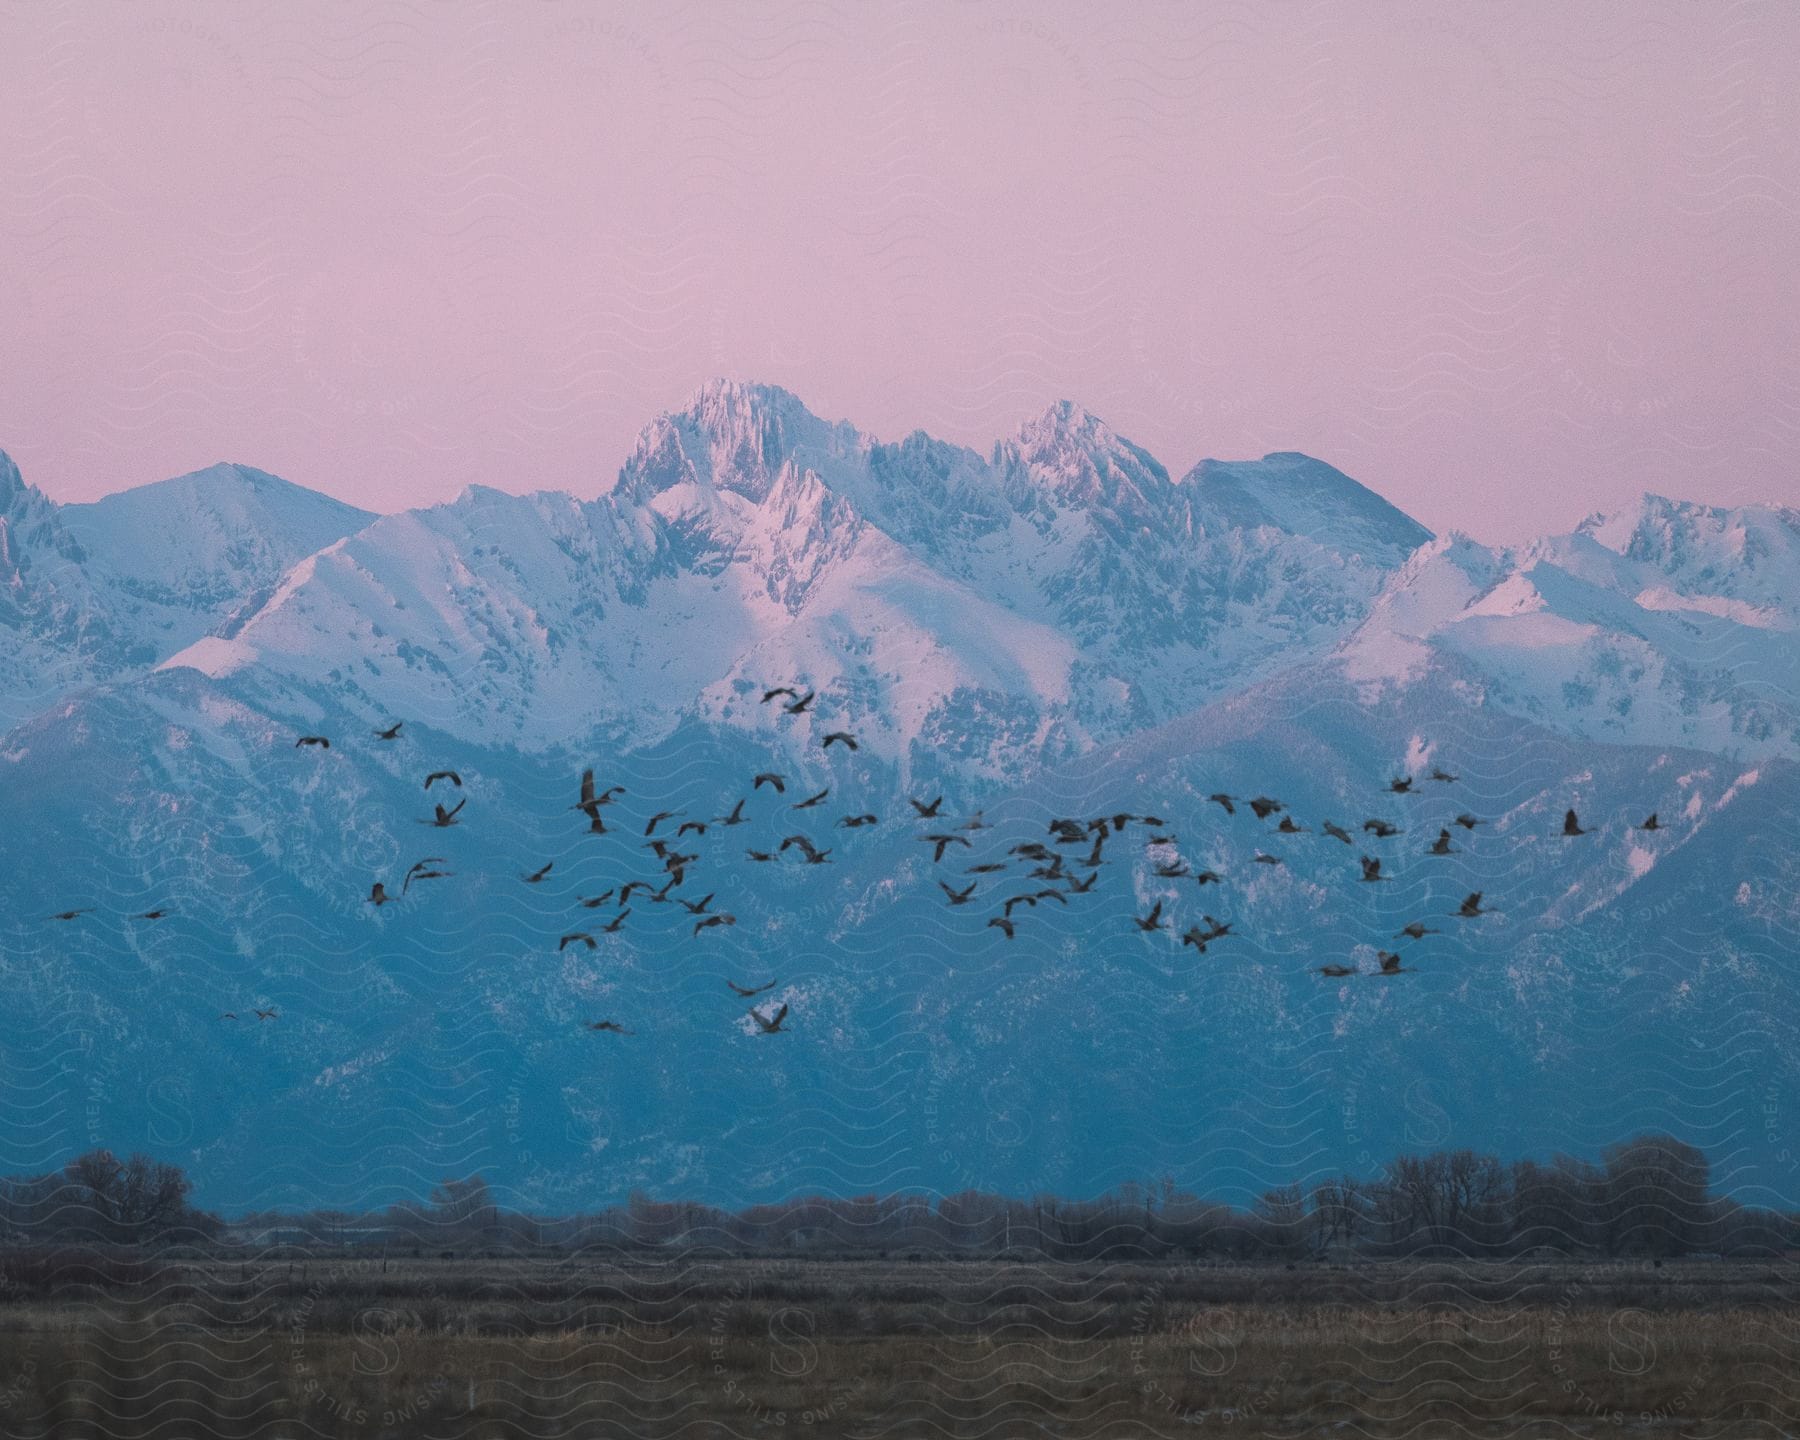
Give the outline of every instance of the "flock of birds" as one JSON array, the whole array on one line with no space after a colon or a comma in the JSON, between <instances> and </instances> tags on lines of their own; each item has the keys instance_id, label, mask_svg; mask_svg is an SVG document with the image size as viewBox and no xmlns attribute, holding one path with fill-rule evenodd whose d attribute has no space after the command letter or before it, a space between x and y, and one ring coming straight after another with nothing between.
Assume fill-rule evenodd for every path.
<instances>
[{"instance_id":1,"label":"flock of birds","mask_svg":"<svg viewBox=\"0 0 1800 1440\"><path fill-rule=\"evenodd\" d=\"M1050 903L1063 907L1095 890L1108 843L1140 826L1146 851L1163 851L1150 873L1161 880L1193 879L1198 889L1225 882L1218 871L1192 868L1174 851L1179 841L1158 815L1118 812L1093 818L1052 818L1045 839L1015 843L999 858L976 859L959 873L973 879L936 880L951 909L973 905L983 879L1023 866L1027 887L1005 896L985 924L1012 940L1017 932L1016 911ZM695 936L737 924L734 913L713 909L714 891L695 898L678 893L701 862L702 851L682 846L748 822L744 807L763 789L785 798L788 778L776 771L761 771L727 813L705 820L687 818L682 810L657 810L644 820L641 843L659 866L656 879L633 879L575 903L590 912L613 908L606 924L561 932L557 953L578 945L595 951L598 934L618 934L633 911L633 898L685 908ZM932 847L932 864L942 866L953 847L973 853L976 833L992 828L980 811L952 826L944 824L942 794L928 800L908 797L913 822L937 824L915 838ZM1311 835L1278 798L1214 792L1205 798L1234 818L1245 807L1273 836ZM586 834L609 835L606 814L626 792L621 784L599 789L592 768L580 776L578 798L568 808L587 817ZM777 863L792 850L808 866L830 864L834 848L799 830L769 848L746 847L751 863ZM1205 912L1179 932L1180 944L1201 953L1234 935L1232 924ZM1339 963L1321 964L1316 973L1333 978L1407 974L1400 951L1377 948L1375 971ZM807 715L818 698L815 692L777 685L763 691L761 704L781 701L785 716ZM402 897L416 884L452 876L444 856L427 856L413 863L400 882ZM783 1034L790 1007L785 1002L771 1013L754 1004L746 1012L762 1035ZM1132 921L1145 936L1176 931L1160 899ZM432 816L416 823L438 829L455 827L468 800L465 795L450 805L434 799ZM1495 914L1482 891L1472 891L1445 918L1463 922ZM1364 845L1395 839L1407 831L1389 820L1373 816L1360 822ZM1360 854L1360 883L1380 883L1393 878L1380 855ZM462 776L451 768L427 773L423 789L463 790ZM1421 920L1410 921L1391 940L1417 942L1444 931ZM830 786L783 805L794 812L817 812L832 794ZM859 749L853 733L836 729L821 736L821 751ZM863 811L839 816L833 827L849 831L880 823L877 813ZM1461 853L1445 825L1423 854L1440 858ZM738 999L752 999L776 987L777 979L747 987L727 978L724 983ZM1358 836L1327 818L1317 833L1356 849ZM1570 840L1590 833L1572 807L1565 812L1561 836ZM364 902L378 909L398 899L378 878ZM1401 776L1387 781L1387 794L1419 794L1417 777ZM594 1032L627 1035L636 1033L612 1018L584 1022ZM556 867L554 859L519 877L525 884L541 885ZM294 748L329 751L332 742L324 735L304 734ZM1460 776L1434 765L1421 783L1454 785ZM1486 822L1465 810L1450 823L1470 833ZM1279 855L1257 848L1250 863L1273 867L1286 863ZM373 731L378 741L398 741L404 721ZM57 912L48 919L68 923L93 912L91 907ZM171 912L165 906L136 914L134 920L159 921ZM1654 812L1634 828L1650 832L1666 828ZM253 1011L260 1022L279 1018L274 1008ZM234 1022L239 1016L228 1010L219 1019Z\"/></svg>"}]
</instances>

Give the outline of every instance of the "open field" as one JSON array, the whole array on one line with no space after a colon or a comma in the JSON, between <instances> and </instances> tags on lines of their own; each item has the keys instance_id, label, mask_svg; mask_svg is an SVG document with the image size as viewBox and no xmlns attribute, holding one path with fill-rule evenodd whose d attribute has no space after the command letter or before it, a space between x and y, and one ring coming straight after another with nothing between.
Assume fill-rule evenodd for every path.
<instances>
[{"instance_id":1,"label":"open field","mask_svg":"<svg viewBox=\"0 0 1800 1440\"><path fill-rule=\"evenodd\" d=\"M1387 1263L1272 1265L1049 1264L1027 1260L769 1260L689 1254L662 1259L399 1259L346 1255L168 1262L143 1270L84 1261L15 1271L0 1308L0 1434L13 1435L527 1436L550 1435L1154 1435L1364 1433L1540 1436L1606 1433L1784 1435L1800 1412L1800 1266L1793 1262Z\"/></svg>"}]
</instances>

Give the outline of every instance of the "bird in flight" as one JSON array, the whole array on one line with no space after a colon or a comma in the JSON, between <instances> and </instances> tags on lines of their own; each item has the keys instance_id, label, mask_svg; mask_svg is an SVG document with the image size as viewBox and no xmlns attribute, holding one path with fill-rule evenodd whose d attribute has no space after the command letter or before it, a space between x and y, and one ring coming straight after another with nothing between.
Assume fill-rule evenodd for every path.
<instances>
[{"instance_id":1,"label":"bird in flight","mask_svg":"<svg viewBox=\"0 0 1800 1440\"><path fill-rule=\"evenodd\" d=\"M1191 926L1181 935L1181 945L1186 946L1192 946L1200 953L1205 953L1208 937L1198 926Z\"/></svg>"},{"instance_id":2,"label":"bird in flight","mask_svg":"<svg viewBox=\"0 0 1800 1440\"><path fill-rule=\"evenodd\" d=\"M1133 916L1134 922L1142 932L1149 933L1168 928L1161 920L1162 902L1158 900L1146 916Z\"/></svg>"},{"instance_id":3,"label":"bird in flight","mask_svg":"<svg viewBox=\"0 0 1800 1440\"><path fill-rule=\"evenodd\" d=\"M598 896L594 897L579 897L578 902L583 908L596 909L607 903L612 898L614 891L610 888Z\"/></svg>"},{"instance_id":4,"label":"bird in flight","mask_svg":"<svg viewBox=\"0 0 1800 1440\"><path fill-rule=\"evenodd\" d=\"M83 915L92 913L92 906L55 913L48 918L59 921L72 921Z\"/></svg>"},{"instance_id":5,"label":"bird in flight","mask_svg":"<svg viewBox=\"0 0 1800 1440\"><path fill-rule=\"evenodd\" d=\"M1455 783L1460 777L1456 774L1445 771L1441 766L1434 765L1430 773L1429 778L1434 781L1446 783Z\"/></svg>"},{"instance_id":6,"label":"bird in flight","mask_svg":"<svg viewBox=\"0 0 1800 1440\"><path fill-rule=\"evenodd\" d=\"M1083 894L1092 890L1096 884L1098 878L1097 873L1089 875L1085 882L1072 877L1067 877L1065 882L1068 888L1069 893Z\"/></svg>"},{"instance_id":7,"label":"bird in flight","mask_svg":"<svg viewBox=\"0 0 1800 1440\"><path fill-rule=\"evenodd\" d=\"M1388 976L1404 973L1400 955L1382 950L1378 950L1377 957L1380 963L1379 975Z\"/></svg>"},{"instance_id":8,"label":"bird in flight","mask_svg":"<svg viewBox=\"0 0 1800 1440\"><path fill-rule=\"evenodd\" d=\"M1266 819L1270 814L1278 812L1285 808L1283 802L1264 796L1257 796L1249 802L1253 813L1260 819Z\"/></svg>"},{"instance_id":9,"label":"bird in flight","mask_svg":"<svg viewBox=\"0 0 1800 1440\"><path fill-rule=\"evenodd\" d=\"M784 707L785 713L792 715L796 715L804 713L810 708L815 698L815 692L809 691L805 696L794 699Z\"/></svg>"},{"instance_id":10,"label":"bird in flight","mask_svg":"<svg viewBox=\"0 0 1800 1440\"><path fill-rule=\"evenodd\" d=\"M828 786L816 794L800 802L796 802L791 808L800 809L812 808L822 803L830 793L830 787Z\"/></svg>"},{"instance_id":11,"label":"bird in flight","mask_svg":"<svg viewBox=\"0 0 1800 1440\"><path fill-rule=\"evenodd\" d=\"M315 747L328 750L331 744L327 737L316 735L302 735L296 740L294 748Z\"/></svg>"},{"instance_id":12,"label":"bird in flight","mask_svg":"<svg viewBox=\"0 0 1800 1440\"><path fill-rule=\"evenodd\" d=\"M1478 825L1486 823L1469 813L1465 812L1458 815L1452 823L1461 827L1472 832Z\"/></svg>"},{"instance_id":13,"label":"bird in flight","mask_svg":"<svg viewBox=\"0 0 1800 1440\"><path fill-rule=\"evenodd\" d=\"M235 1012L224 1012L217 1018L221 1021L235 1021L239 1018Z\"/></svg>"},{"instance_id":14,"label":"bird in flight","mask_svg":"<svg viewBox=\"0 0 1800 1440\"><path fill-rule=\"evenodd\" d=\"M764 863L773 861L775 857L773 853L748 847L746 854L747 858L754 862Z\"/></svg>"},{"instance_id":15,"label":"bird in flight","mask_svg":"<svg viewBox=\"0 0 1800 1440\"><path fill-rule=\"evenodd\" d=\"M677 839L690 833L705 835L707 828L707 822L689 820L682 823L678 828L676 833Z\"/></svg>"},{"instance_id":16,"label":"bird in flight","mask_svg":"<svg viewBox=\"0 0 1800 1440\"><path fill-rule=\"evenodd\" d=\"M1473 918L1481 915L1495 913L1490 910L1484 910L1482 906L1483 892L1472 892L1463 901L1456 914L1456 918Z\"/></svg>"},{"instance_id":17,"label":"bird in flight","mask_svg":"<svg viewBox=\"0 0 1800 1440\"><path fill-rule=\"evenodd\" d=\"M1015 924L1010 918L1002 917L991 917L987 923L987 927L1000 929L1008 941L1012 940L1015 936Z\"/></svg>"},{"instance_id":18,"label":"bird in flight","mask_svg":"<svg viewBox=\"0 0 1800 1440\"><path fill-rule=\"evenodd\" d=\"M1336 978L1346 977L1356 973L1354 967L1337 964L1325 964L1318 967L1318 973L1325 976Z\"/></svg>"},{"instance_id":19,"label":"bird in flight","mask_svg":"<svg viewBox=\"0 0 1800 1440\"><path fill-rule=\"evenodd\" d=\"M167 909L158 907L138 914L132 918L140 920L155 921L164 918L171 912Z\"/></svg>"},{"instance_id":20,"label":"bird in flight","mask_svg":"<svg viewBox=\"0 0 1800 1440\"><path fill-rule=\"evenodd\" d=\"M745 822L745 818L742 813L745 802L744 798L739 798L734 807L727 815L715 818L713 823L722 826L734 826Z\"/></svg>"},{"instance_id":21,"label":"bird in flight","mask_svg":"<svg viewBox=\"0 0 1800 1440\"><path fill-rule=\"evenodd\" d=\"M1653 812L1636 828L1647 831L1655 831L1665 828L1661 823L1657 812Z\"/></svg>"},{"instance_id":22,"label":"bird in flight","mask_svg":"<svg viewBox=\"0 0 1800 1440\"><path fill-rule=\"evenodd\" d=\"M375 881L372 886L370 893L365 903L372 904L378 908L390 902L394 898L387 894L383 881Z\"/></svg>"},{"instance_id":23,"label":"bird in flight","mask_svg":"<svg viewBox=\"0 0 1800 1440\"><path fill-rule=\"evenodd\" d=\"M617 933L622 930L624 921L631 912L630 907L624 907L602 928L602 933Z\"/></svg>"},{"instance_id":24,"label":"bird in flight","mask_svg":"<svg viewBox=\"0 0 1800 1440\"><path fill-rule=\"evenodd\" d=\"M789 1012L789 1004L783 1003L771 1018L764 1016L758 1008L752 1007L748 1012L755 1020L764 1034L779 1033Z\"/></svg>"},{"instance_id":25,"label":"bird in flight","mask_svg":"<svg viewBox=\"0 0 1800 1440\"><path fill-rule=\"evenodd\" d=\"M1593 833L1580 825L1576 811L1572 808L1565 813L1562 833L1564 837L1574 837L1586 834Z\"/></svg>"},{"instance_id":26,"label":"bird in flight","mask_svg":"<svg viewBox=\"0 0 1800 1440\"><path fill-rule=\"evenodd\" d=\"M664 821L679 816L685 812L678 810L676 811L660 811L650 817L643 833L647 837L653 834L657 825Z\"/></svg>"},{"instance_id":27,"label":"bird in flight","mask_svg":"<svg viewBox=\"0 0 1800 1440\"><path fill-rule=\"evenodd\" d=\"M443 857L426 857L409 868L403 883L403 894L405 894L414 880L446 877L450 872L436 870L430 867L446 863Z\"/></svg>"},{"instance_id":28,"label":"bird in flight","mask_svg":"<svg viewBox=\"0 0 1800 1440\"><path fill-rule=\"evenodd\" d=\"M909 802L917 813L918 818L937 818L943 798L941 794L927 804L909 796Z\"/></svg>"},{"instance_id":29,"label":"bird in flight","mask_svg":"<svg viewBox=\"0 0 1800 1440\"><path fill-rule=\"evenodd\" d=\"M1234 797L1224 792L1216 792L1207 797L1208 801L1219 804L1228 815L1235 815L1235 808Z\"/></svg>"},{"instance_id":30,"label":"bird in flight","mask_svg":"<svg viewBox=\"0 0 1800 1440\"><path fill-rule=\"evenodd\" d=\"M440 803L434 806L434 819L422 820L416 822L438 828L447 828L458 823L455 817L467 803L466 797L448 810Z\"/></svg>"},{"instance_id":31,"label":"bird in flight","mask_svg":"<svg viewBox=\"0 0 1800 1440\"><path fill-rule=\"evenodd\" d=\"M1182 860L1170 863L1159 865L1152 871L1157 878L1184 878L1190 874L1188 866Z\"/></svg>"},{"instance_id":32,"label":"bird in flight","mask_svg":"<svg viewBox=\"0 0 1800 1440\"><path fill-rule=\"evenodd\" d=\"M1391 838L1404 832L1390 823L1379 819L1370 819L1365 821L1362 828L1367 833L1372 833L1378 838Z\"/></svg>"},{"instance_id":33,"label":"bird in flight","mask_svg":"<svg viewBox=\"0 0 1800 1440\"><path fill-rule=\"evenodd\" d=\"M991 827L985 820L983 811L978 810L958 828L972 832Z\"/></svg>"},{"instance_id":34,"label":"bird in flight","mask_svg":"<svg viewBox=\"0 0 1800 1440\"><path fill-rule=\"evenodd\" d=\"M948 833L933 833L917 838L923 843L930 843L934 845L934 863L941 862L945 850L950 843L960 844L967 848L972 848L971 842L962 836Z\"/></svg>"},{"instance_id":35,"label":"bird in flight","mask_svg":"<svg viewBox=\"0 0 1800 1440\"><path fill-rule=\"evenodd\" d=\"M822 741L822 750L828 750L835 743L841 743L853 752L859 749L857 740L848 732L844 731L827 732Z\"/></svg>"},{"instance_id":36,"label":"bird in flight","mask_svg":"<svg viewBox=\"0 0 1800 1440\"><path fill-rule=\"evenodd\" d=\"M765 690L762 695L761 703L765 705L776 698L784 696L791 698L797 698L798 693L794 688L787 686L777 686Z\"/></svg>"},{"instance_id":37,"label":"bird in flight","mask_svg":"<svg viewBox=\"0 0 1800 1440\"><path fill-rule=\"evenodd\" d=\"M691 934L696 937L702 930L718 927L731 926L736 925L736 917L728 913L710 914L696 921Z\"/></svg>"},{"instance_id":38,"label":"bird in flight","mask_svg":"<svg viewBox=\"0 0 1800 1440\"><path fill-rule=\"evenodd\" d=\"M257 1008L254 1012L260 1022L279 1018L277 1012L273 1009L263 1009Z\"/></svg>"},{"instance_id":39,"label":"bird in flight","mask_svg":"<svg viewBox=\"0 0 1800 1440\"><path fill-rule=\"evenodd\" d=\"M526 874L521 877L527 884L537 884L543 881L553 867L555 862L547 862L547 863L536 871Z\"/></svg>"},{"instance_id":40,"label":"bird in flight","mask_svg":"<svg viewBox=\"0 0 1800 1440\"><path fill-rule=\"evenodd\" d=\"M842 817L837 823L840 827L849 828L858 828L878 823L878 817L872 813L864 813L864 814Z\"/></svg>"},{"instance_id":41,"label":"bird in flight","mask_svg":"<svg viewBox=\"0 0 1800 1440\"><path fill-rule=\"evenodd\" d=\"M392 741L398 739L404 722L396 722L386 729L377 729L373 732L376 738L385 741Z\"/></svg>"},{"instance_id":42,"label":"bird in flight","mask_svg":"<svg viewBox=\"0 0 1800 1440\"><path fill-rule=\"evenodd\" d=\"M681 897L677 897L679 903L692 915L698 915L706 913L709 905L714 896L714 892L709 892L697 900L691 900Z\"/></svg>"},{"instance_id":43,"label":"bird in flight","mask_svg":"<svg viewBox=\"0 0 1800 1440\"><path fill-rule=\"evenodd\" d=\"M590 1031L612 1033L624 1035L633 1035L635 1032L610 1019L587 1022L586 1028Z\"/></svg>"},{"instance_id":44,"label":"bird in flight","mask_svg":"<svg viewBox=\"0 0 1800 1440\"><path fill-rule=\"evenodd\" d=\"M1348 846L1354 843L1350 833L1330 820L1325 820L1321 827L1323 833L1334 838L1338 839Z\"/></svg>"},{"instance_id":45,"label":"bird in flight","mask_svg":"<svg viewBox=\"0 0 1800 1440\"><path fill-rule=\"evenodd\" d=\"M759 789L766 784L771 785L779 793L785 793L785 784L784 777L774 772L761 772L754 777L753 790Z\"/></svg>"},{"instance_id":46,"label":"bird in flight","mask_svg":"<svg viewBox=\"0 0 1800 1440\"><path fill-rule=\"evenodd\" d=\"M558 946L558 953L562 952L571 944L585 944L590 951L597 949L597 942L592 934L588 932L571 932L561 935Z\"/></svg>"},{"instance_id":47,"label":"bird in flight","mask_svg":"<svg viewBox=\"0 0 1800 1440\"><path fill-rule=\"evenodd\" d=\"M977 882L971 882L964 890L958 891L954 889L946 883L940 880L938 883L948 898L948 903L952 906L958 906L969 903L977 886Z\"/></svg>"},{"instance_id":48,"label":"bird in flight","mask_svg":"<svg viewBox=\"0 0 1800 1440\"><path fill-rule=\"evenodd\" d=\"M1284 815L1277 828L1279 833L1290 834L1310 833L1309 829L1296 823L1291 816Z\"/></svg>"},{"instance_id":49,"label":"bird in flight","mask_svg":"<svg viewBox=\"0 0 1800 1440\"><path fill-rule=\"evenodd\" d=\"M1445 856L1460 853L1451 843L1450 831L1446 828L1441 828L1437 839L1429 848L1427 853L1438 856Z\"/></svg>"},{"instance_id":50,"label":"bird in flight","mask_svg":"<svg viewBox=\"0 0 1800 1440\"><path fill-rule=\"evenodd\" d=\"M1410 923L1396 934L1395 938L1403 937L1415 940L1419 940L1430 934L1443 933L1438 929L1426 926L1421 920Z\"/></svg>"},{"instance_id":51,"label":"bird in flight","mask_svg":"<svg viewBox=\"0 0 1800 1440\"><path fill-rule=\"evenodd\" d=\"M1401 794L1411 793L1414 782L1412 777L1398 777L1390 780L1388 788L1392 793Z\"/></svg>"},{"instance_id":52,"label":"bird in flight","mask_svg":"<svg viewBox=\"0 0 1800 1440\"><path fill-rule=\"evenodd\" d=\"M774 979L762 985L754 987L743 987L728 979L726 981L729 988L739 996L745 998L750 998L774 988L778 981Z\"/></svg>"},{"instance_id":53,"label":"bird in flight","mask_svg":"<svg viewBox=\"0 0 1800 1440\"><path fill-rule=\"evenodd\" d=\"M1006 864L1001 862L984 862L967 867L965 873L982 874L1000 873L1006 870ZM940 848L939 854L940 858L942 852Z\"/></svg>"},{"instance_id":54,"label":"bird in flight","mask_svg":"<svg viewBox=\"0 0 1800 1440\"><path fill-rule=\"evenodd\" d=\"M424 783L424 788L429 790L436 781L445 780L460 789L463 783L459 773L453 770L442 770L433 772L428 775Z\"/></svg>"},{"instance_id":55,"label":"bird in flight","mask_svg":"<svg viewBox=\"0 0 1800 1440\"><path fill-rule=\"evenodd\" d=\"M625 787L616 785L601 793L596 793L594 771L589 768L583 770L580 780L580 790L578 802L568 808L587 812L597 823L599 807L609 804L619 795L625 793Z\"/></svg>"},{"instance_id":56,"label":"bird in flight","mask_svg":"<svg viewBox=\"0 0 1800 1440\"><path fill-rule=\"evenodd\" d=\"M1210 869L1206 869L1195 873L1195 878L1198 886L1203 887L1210 883L1222 883L1222 877L1216 872Z\"/></svg>"},{"instance_id":57,"label":"bird in flight","mask_svg":"<svg viewBox=\"0 0 1800 1440\"><path fill-rule=\"evenodd\" d=\"M1284 863L1281 858L1261 852L1258 852L1254 857L1253 863L1257 863L1272 866L1279 866Z\"/></svg>"},{"instance_id":58,"label":"bird in flight","mask_svg":"<svg viewBox=\"0 0 1800 1440\"><path fill-rule=\"evenodd\" d=\"M1003 904L1003 914L1005 918L1010 919L1014 907L1021 904L1025 904L1035 908L1037 901L1036 893L1018 895L1008 898Z\"/></svg>"}]
</instances>

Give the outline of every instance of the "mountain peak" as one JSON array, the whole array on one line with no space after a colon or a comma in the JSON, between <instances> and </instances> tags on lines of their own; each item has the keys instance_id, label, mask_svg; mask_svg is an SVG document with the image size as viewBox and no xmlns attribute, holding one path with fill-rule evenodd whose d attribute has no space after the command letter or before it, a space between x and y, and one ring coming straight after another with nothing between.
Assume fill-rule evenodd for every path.
<instances>
[{"instance_id":1,"label":"mountain peak","mask_svg":"<svg viewBox=\"0 0 1800 1440\"><path fill-rule=\"evenodd\" d=\"M1328 464L1299 452L1271 452L1258 461L1203 460L1181 482L1190 492L1195 517L1205 529L1270 527L1309 538L1330 548L1394 567L1432 537L1432 532L1367 487Z\"/></svg>"},{"instance_id":2,"label":"mountain peak","mask_svg":"<svg viewBox=\"0 0 1800 1440\"><path fill-rule=\"evenodd\" d=\"M1106 508L1137 523L1151 523L1161 515L1170 480L1167 470L1147 451L1118 435L1106 422L1072 401L1060 400L1020 426L1015 439L996 445L994 463L1002 471L1023 471L1031 481L1064 499L1084 506Z\"/></svg>"}]
</instances>

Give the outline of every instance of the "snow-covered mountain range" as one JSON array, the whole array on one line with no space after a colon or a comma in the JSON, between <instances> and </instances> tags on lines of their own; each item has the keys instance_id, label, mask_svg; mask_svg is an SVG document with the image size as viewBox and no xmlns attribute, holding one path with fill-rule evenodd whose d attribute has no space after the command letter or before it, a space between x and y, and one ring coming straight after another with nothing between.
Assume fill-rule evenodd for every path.
<instances>
[{"instance_id":1,"label":"snow-covered mountain range","mask_svg":"<svg viewBox=\"0 0 1800 1440\"><path fill-rule=\"evenodd\" d=\"M719 382L647 427L620 472L588 497L471 488L449 504L378 517L234 464L77 506L54 505L0 456L0 951L11 991L0 1092L37 1097L0 1131L0 1169L45 1164L85 1136L185 1149L215 1200L365 1200L470 1168L538 1206L648 1189L746 1199L804 1188L1099 1188L1116 1180L1207 1167L1215 1190L1385 1155L1436 1114L1467 1142L1575 1148L1637 1122L1732 1134L1746 1186L1783 1184L1752 1120L1699 1102L1693 1076L1754 1101L1795 1092L1793 1057L1766 1022L1794 1018L1792 810L1800 735L1800 512L1772 506L1721 510L1657 498L1512 551L1431 533L1345 474L1298 453L1203 463L1181 478L1080 407L1060 402L984 454L917 434L885 444L771 387ZM1011 943L939 892L981 851L1042 838L1049 816L1156 811L1177 839L1156 854L1118 840L1093 899L1029 906ZM626 927L559 953L555 941L616 914L578 900L655 869L638 833L655 807L709 821L692 882L739 922L696 937L687 912L637 899ZM1443 914L1472 889L1500 897L1501 918L1434 938L1404 983L1321 980L1321 960L1372 956L1408 918ZM1356 857L1319 827L1384 814L1403 826L1385 887L1341 883ZM916 841L906 797L944 792L944 818L982 809L995 825L940 867ZM1158 898L1186 924L1205 902L1245 938L1198 953L1128 924ZM763 1038L721 985L721 967L743 980L777 971L795 1033ZM570 810L575 772L587 764L628 789L605 838ZM1207 802L1213 790L1280 795L1307 829L1290 837ZM1609 1069L1632 1084L1594 1083L1566 1116L1491 1112L1495 1085L1553 1107L1575 1074ZM456 875L371 909L367 886L438 850ZM469 813L440 832L420 783L431 769L456 768ZM825 868L745 859L801 825L835 856ZM598 1050L577 1022L594 1005L631 1014L636 1050ZM1463 811L1483 819L1442 862L1420 863L1423 842ZM1398 798L1385 781L1437 764L1459 778ZM1215 892L1155 872L1173 856L1225 877ZM761 700L777 684L818 695L802 715ZM1557 834L1572 803L1596 832L1569 851ZM213 1018L255 1002L282 1012L255 1027ZM787 774L794 795L747 787L761 769ZM829 785L822 820L783 808ZM748 829L709 824L744 796ZM332 736L332 750L294 750L301 732ZM248 1149L278 1115L281 1145Z\"/></svg>"}]
</instances>

